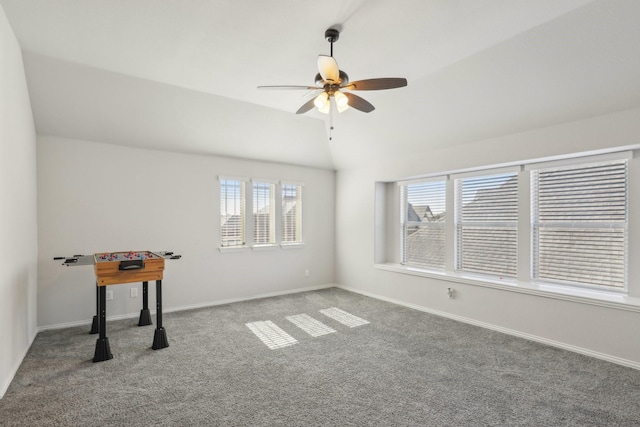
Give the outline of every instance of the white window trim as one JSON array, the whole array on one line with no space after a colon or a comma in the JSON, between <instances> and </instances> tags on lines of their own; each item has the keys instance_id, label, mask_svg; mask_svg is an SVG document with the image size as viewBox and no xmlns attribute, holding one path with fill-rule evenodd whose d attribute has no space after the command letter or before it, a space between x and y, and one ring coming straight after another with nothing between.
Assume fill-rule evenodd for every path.
<instances>
[{"instance_id":1,"label":"white window trim","mask_svg":"<svg viewBox=\"0 0 640 427\"><path fill-rule=\"evenodd\" d=\"M394 181L399 186L432 179L437 180L447 176L447 185L453 186L454 176L469 173L491 173L502 168L520 168L519 181L519 190L523 190L522 195L527 200L519 211L518 228L518 240L526 241L526 245L519 245L518 254L519 263L518 270L518 279L499 279L495 277L455 272L451 249L447 251L448 260L444 271L434 269L430 270L412 267L393 262L374 262L374 268L381 270L422 277L491 288L520 293L636 312L640 312L640 297L631 296L618 290L596 289L533 281L531 274L531 260L529 235L531 226L529 222L530 200L529 188L530 184L529 171L540 168L627 159L634 158L634 150L640 150L640 144L609 149L534 159L528 161L512 162L497 165L428 174ZM452 229L454 220L447 223L450 229L446 234L448 239L453 236ZM453 211L453 198L449 197L447 210ZM400 228L395 235L401 235ZM520 179L526 174L527 179Z\"/></svg>"},{"instance_id":2,"label":"white window trim","mask_svg":"<svg viewBox=\"0 0 640 427\"><path fill-rule=\"evenodd\" d=\"M411 268L421 268L418 266L404 263L404 257L406 249L407 237L406 233L407 227L416 226L420 228L423 227L426 229L435 228L442 228L445 233L444 245L443 263L442 267L434 266L430 267L435 271L446 270L447 262L447 230L448 222L445 217L444 222L434 223L426 223L415 221L409 221L407 218L408 197L406 200L404 194L408 190L408 186L416 184L444 183L445 212L449 202L447 195L447 185L450 180L448 175L439 175L424 179L417 179L398 183L398 188L401 190L399 195L401 200L399 217L400 221L400 231L399 235L401 252L400 256L401 264Z\"/></svg>"},{"instance_id":3,"label":"white window trim","mask_svg":"<svg viewBox=\"0 0 640 427\"><path fill-rule=\"evenodd\" d=\"M530 162L523 165L525 171L530 171L540 169L554 168L558 167L575 166L582 164L597 163L622 160L629 160L633 158L633 151L629 150L622 151L614 152L604 154L581 156L573 158L565 158L553 160Z\"/></svg>"},{"instance_id":4,"label":"white window trim","mask_svg":"<svg viewBox=\"0 0 640 427\"><path fill-rule=\"evenodd\" d=\"M304 203L302 200L304 193L302 190L304 187L304 182L288 181L283 180L279 183L276 195L278 201L277 204L277 209L276 216L278 219L276 222L277 241L282 249L293 247L298 248L304 247L304 238L305 234L303 231L303 227L304 221L302 217L304 210ZM300 212L300 232L301 240L294 242L282 242L282 220L283 216L282 209L282 192L284 186L295 186L301 188L302 193L300 197L302 208Z\"/></svg>"},{"instance_id":5,"label":"white window trim","mask_svg":"<svg viewBox=\"0 0 640 427\"><path fill-rule=\"evenodd\" d=\"M518 276L519 266L519 245L518 240L519 230L519 209L520 187L519 182L522 178L519 172L521 167L509 167L484 170L477 174L470 172L460 174L452 175L452 180L454 184L453 198L454 202L453 218L454 224L454 270L462 274L468 274L502 278L498 272L489 272L483 273L479 271L473 271L462 268L461 250L462 236L460 232L462 228L471 227L485 228L487 227L514 228L516 237L515 260L516 263L514 272L514 276L506 276L514 278ZM469 179L483 178L509 174L516 178L516 203L517 217L512 221L485 221L481 222L471 221L463 221L461 218L463 214L463 196L462 189L464 185L462 181Z\"/></svg>"},{"instance_id":6,"label":"white window trim","mask_svg":"<svg viewBox=\"0 0 640 427\"><path fill-rule=\"evenodd\" d=\"M288 249L301 249L305 247L305 246L304 242L296 242L294 243L279 243L281 244L279 246L283 249L287 250Z\"/></svg>"},{"instance_id":7,"label":"white window trim","mask_svg":"<svg viewBox=\"0 0 640 427\"><path fill-rule=\"evenodd\" d=\"M593 156L582 158L578 161L572 163L566 160L538 163L536 167L532 167L528 171L529 186L531 190L530 197L533 193L533 181L531 178L531 173L538 170L579 167L583 165L605 164L618 163L624 161L627 172L626 184L627 204L628 205L629 191L628 159L632 158L632 152L622 152L620 153L613 153L602 156ZM624 273L624 283L622 287L608 287L593 284L565 282L561 280L557 280L546 278L537 278L534 274L534 267L533 252L531 252L530 263L530 279L531 283L546 286L553 286L575 288L590 290L615 294L627 294L629 282L628 272L629 268L629 248L628 237L626 237L627 242L625 250ZM626 221L620 222L612 221L605 224L601 223L591 223L555 222L544 222L544 228L560 226L566 228L581 228L585 229L594 228L622 228L626 230L627 236L629 231L628 222L628 206L625 212L627 216ZM534 229L534 205L530 205L530 238L533 239ZM531 196L528 200L532 201ZM538 209L536 205L535 210Z\"/></svg>"},{"instance_id":8,"label":"white window trim","mask_svg":"<svg viewBox=\"0 0 640 427\"><path fill-rule=\"evenodd\" d=\"M250 248L254 251L257 251L274 250L279 248L279 245L275 244L255 244Z\"/></svg>"},{"instance_id":9,"label":"white window trim","mask_svg":"<svg viewBox=\"0 0 640 427\"><path fill-rule=\"evenodd\" d=\"M285 250L294 249L305 249L305 244L303 241L299 242L281 242L281 221L277 220L282 217L282 208L279 202L283 185L294 185L303 188L306 184L300 181L252 178L245 176L219 175L217 178L218 181L228 180L245 182L245 244L240 246L218 246L217 250L221 253L239 253L251 250L254 251L264 251L281 249ZM258 244L254 243L253 228L253 182L267 183L274 185L274 200L275 198L274 211L275 226L274 229L275 241L271 243L264 243ZM220 194L218 194L218 200L220 200ZM220 191L220 185L217 190Z\"/></svg>"},{"instance_id":10,"label":"white window trim","mask_svg":"<svg viewBox=\"0 0 640 427\"><path fill-rule=\"evenodd\" d=\"M248 177L228 176L221 175L217 177L219 182L224 180L244 182L244 191L245 193L244 198L245 220L246 222L247 197L248 186L247 183L251 181ZM221 253L226 252L234 252L244 250L248 248L247 241L247 229L245 224L244 235L245 241L243 245L231 246L222 246L222 241L221 230L219 230L219 234L220 244L218 248ZM218 201L221 201L220 185L218 185Z\"/></svg>"},{"instance_id":11,"label":"white window trim","mask_svg":"<svg viewBox=\"0 0 640 427\"><path fill-rule=\"evenodd\" d=\"M251 223L250 228L251 230L250 243L249 247L256 248L272 246L276 246L278 237L277 233L278 229L277 223L278 211L278 204L276 200L280 193L280 189L277 181L275 180L253 178L251 181L251 194L250 199ZM270 222L273 228L270 232L273 237L272 241L265 243L255 243L255 214L253 205L254 199L254 188L253 186L255 183L268 184L272 186L271 188L273 193L270 198L274 205L270 210ZM273 214L273 218L271 218L271 214Z\"/></svg>"}]
</instances>

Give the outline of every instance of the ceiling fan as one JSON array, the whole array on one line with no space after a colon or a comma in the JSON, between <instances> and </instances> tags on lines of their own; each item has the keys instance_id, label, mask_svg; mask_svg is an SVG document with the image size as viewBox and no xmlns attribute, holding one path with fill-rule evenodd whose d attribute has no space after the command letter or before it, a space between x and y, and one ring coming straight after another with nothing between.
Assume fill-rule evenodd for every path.
<instances>
[{"instance_id":1,"label":"ceiling fan","mask_svg":"<svg viewBox=\"0 0 640 427\"><path fill-rule=\"evenodd\" d=\"M321 91L319 94L304 104L297 110L295 114L304 114L315 106L322 113L328 114L331 110L331 102L332 98L339 113L351 107L362 112L368 113L376 109L373 105L364 99L352 93L345 91L394 89L407 86L407 80L403 78L376 78L350 82L347 73L339 69L336 61L333 56L333 43L339 39L339 30L331 28L325 31L325 38L331 45L330 56L324 55L319 55L317 63L319 72L315 77L315 86L295 86L287 85L265 86L258 86L258 89L279 89Z\"/></svg>"}]
</instances>

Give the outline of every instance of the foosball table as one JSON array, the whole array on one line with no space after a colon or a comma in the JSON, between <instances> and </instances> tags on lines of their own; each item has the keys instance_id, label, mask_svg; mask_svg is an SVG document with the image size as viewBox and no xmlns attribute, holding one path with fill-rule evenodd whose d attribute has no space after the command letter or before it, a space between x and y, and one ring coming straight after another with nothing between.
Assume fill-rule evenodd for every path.
<instances>
[{"instance_id":1,"label":"foosball table","mask_svg":"<svg viewBox=\"0 0 640 427\"><path fill-rule=\"evenodd\" d=\"M69 266L94 265L96 280L96 314L93 318L90 334L99 334L94 352L93 363L113 359L106 331L106 287L111 285L142 282L142 298L143 304L140 314L138 326L152 325L150 312L148 306L148 281L156 281L156 311L157 319L152 348L154 350L165 348L169 346L166 332L162 324L162 282L165 263L165 259L178 259L182 257L169 251L158 252L146 251L128 251L126 252L114 252L96 253L92 255L75 255L71 257L55 257L54 260L64 260L63 265Z\"/></svg>"}]
</instances>

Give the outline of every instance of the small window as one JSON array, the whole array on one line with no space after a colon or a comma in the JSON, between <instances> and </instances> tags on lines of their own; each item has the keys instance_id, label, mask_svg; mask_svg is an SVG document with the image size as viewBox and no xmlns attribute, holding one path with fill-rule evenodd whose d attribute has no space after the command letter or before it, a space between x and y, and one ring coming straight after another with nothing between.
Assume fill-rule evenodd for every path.
<instances>
[{"instance_id":1,"label":"small window","mask_svg":"<svg viewBox=\"0 0 640 427\"><path fill-rule=\"evenodd\" d=\"M479 273L502 277L516 277L517 271L518 178L516 173L504 173L495 175L455 179L456 213L456 270L461 271Z\"/></svg>"},{"instance_id":2,"label":"small window","mask_svg":"<svg viewBox=\"0 0 640 427\"><path fill-rule=\"evenodd\" d=\"M302 186L294 184L282 184L282 229L281 244L287 244L302 243Z\"/></svg>"},{"instance_id":3,"label":"small window","mask_svg":"<svg viewBox=\"0 0 640 427\"><path fill-rule=\"evenodd\" d=\"M241 180L227 179L220 179L221 213L221 247L241 247L245 245L245 182Z\"/></svg>"},{"instance_id":4,"label":"small window","mask_svg":"<svg viewBox=\"0 0 640 427\"><path fill-rule=\"evenodd\" d=\"M428 268L443 269L445 265L445 221L446 217L445 190L445 179L440 180L415 183L403 185L401 189L402 193L402 263L409 266Z\"/></svg>"},{"instance_id":5,"label":"small window","mask_svg":"<svg viewBox=\"0 0 640 427\"><path fill-rule=\"evenodd\" d=\"M253 241L254 245L270 245L275 244L275 187L274 183L253 181L253 210L254 224Z\"/></svg>"},{"instance_id":6,"label":"small window","mask_svg":"<svg viewBox=\"0 0 640 427\"><path fill-rule=\"evenodd\" d=\"M627 227L627 161L620 161L536 170L532 170L532 267L534 280L621 290L626 289Z\"/></svg>"}]
</instances>

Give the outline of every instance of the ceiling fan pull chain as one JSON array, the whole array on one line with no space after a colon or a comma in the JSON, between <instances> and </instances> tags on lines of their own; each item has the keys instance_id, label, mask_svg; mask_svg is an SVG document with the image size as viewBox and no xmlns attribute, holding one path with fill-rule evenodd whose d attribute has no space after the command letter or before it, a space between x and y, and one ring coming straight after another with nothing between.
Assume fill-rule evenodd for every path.
<instances>
[{"instance_id":1,"label":"ceiling fan pull chain","mask_svg":"<svg viewBox=\"0 0 640 427\"><path fill-rule=\"evenodd\" d=\"M332 132L334 128L333 125L333 109L332 107L329 113L329 123L329 141L332 141Z\"/></svg>"}]
</instances>

